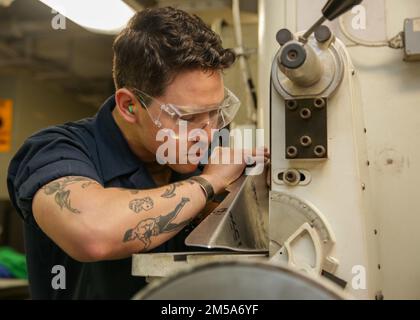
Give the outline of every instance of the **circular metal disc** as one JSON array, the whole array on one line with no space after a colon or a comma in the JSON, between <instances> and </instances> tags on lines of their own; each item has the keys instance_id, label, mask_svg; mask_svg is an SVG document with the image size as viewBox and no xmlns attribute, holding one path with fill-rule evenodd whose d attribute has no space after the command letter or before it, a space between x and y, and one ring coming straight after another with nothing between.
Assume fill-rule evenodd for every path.
<instances>
[{"instance_id":1,"label":"circular metal disc","mask_svg":"<svg viewBox=\"0 0 420 320\"><path fill-rule=\"evenodd\" d=\"M197 267L188 272L183 272L165 280L158 284L152 284L134 297L134 299L159 300L272 300L331 300L342 299L338 293L317 281L302 274L289 269L262 263L226 262L224 263L209 264Z\"/></svg>"}]
</instances>

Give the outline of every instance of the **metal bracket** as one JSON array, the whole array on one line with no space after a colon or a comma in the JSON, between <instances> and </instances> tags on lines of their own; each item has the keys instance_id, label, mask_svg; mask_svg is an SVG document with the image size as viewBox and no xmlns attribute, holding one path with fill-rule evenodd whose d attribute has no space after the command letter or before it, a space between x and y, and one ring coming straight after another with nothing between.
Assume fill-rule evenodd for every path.
<instances>
[{"instance_id":1,"label":"metal bracket","mask_svg":"<svg viewBox=\"0 0 420 320\"><path fill-rule=\"evenodd\" d=\"M319 98L297 99L285 99L286 139L285 149L286 159L328 159L328 153L327 115L327 98Z\"/></svg>"}]
</instances>

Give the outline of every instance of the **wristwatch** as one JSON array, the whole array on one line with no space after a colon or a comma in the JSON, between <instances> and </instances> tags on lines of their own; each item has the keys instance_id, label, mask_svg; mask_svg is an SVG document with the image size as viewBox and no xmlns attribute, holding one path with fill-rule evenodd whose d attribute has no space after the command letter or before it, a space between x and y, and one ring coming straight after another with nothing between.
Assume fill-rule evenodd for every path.
<instances>
[{"instance_id":1,"label":"wristwatch","mask_svg":"<svg viewBox=\"0 0 420 320\"><path fill-rule=\"evenodd\" d=\"M206 202L209 202L214 200L215 195L213 187L207 180L199 176L194 176L189 179L198 183L202 189L206 197Z\"/></svg>"}]
</instances>

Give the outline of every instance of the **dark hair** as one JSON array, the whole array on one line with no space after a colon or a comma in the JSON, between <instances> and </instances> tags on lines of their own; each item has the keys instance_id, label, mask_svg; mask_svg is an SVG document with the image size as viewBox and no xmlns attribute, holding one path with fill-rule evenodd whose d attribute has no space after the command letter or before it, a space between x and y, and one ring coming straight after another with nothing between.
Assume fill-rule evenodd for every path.
<instances>
[{"instance_id":1,"label":"dark hair","mask_svg":"<svg viewBox=\"0 0 420 320\"><path fill-rule=\"evenodd\" d=\"M129 88L136 88L156 97L163 94L167 86L179 72L189 70L200 69L208 71L222 70L230 67L234 62L236 57L232 50L223 48L221 38L207 26L198 16L189 14L184 11L170 7L147 9L135 14L126 27L115 39L113 47L114 52L113 71L114 82L117 89L124 87Z\"/></svg>"}]
</instances>

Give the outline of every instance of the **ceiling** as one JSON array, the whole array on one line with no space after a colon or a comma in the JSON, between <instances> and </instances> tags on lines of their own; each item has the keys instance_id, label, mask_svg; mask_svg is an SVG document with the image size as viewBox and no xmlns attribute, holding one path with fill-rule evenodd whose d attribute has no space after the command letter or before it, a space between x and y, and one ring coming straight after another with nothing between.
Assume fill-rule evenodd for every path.
<instances>
[{"instance_id":1,"label":"ceiling","mask_svg":"<svg viewBox=\"0 0 420 320\"><path fill-rule=\"evenodd\" d=\"M0 0L0 74L22 72L32 77L36 81L45 81L73 94L81 101L96 107L100 105L114 90L112 78L112 44L114 36L97 34L90 32L66 19L66 30L54 30L51 23L56 14L51 12L51 9L37 0ZM230 8L232 0L158 0L124 0L138 11L145 7L172 5L200 14L206 22L210 23L216 18L222 17L229 21L231 14ZM244 23L251 21L255 23L257 8L257 1L241 1ZM10 6L1 6L10 2Z\"/></svg>"}]
</instances>

